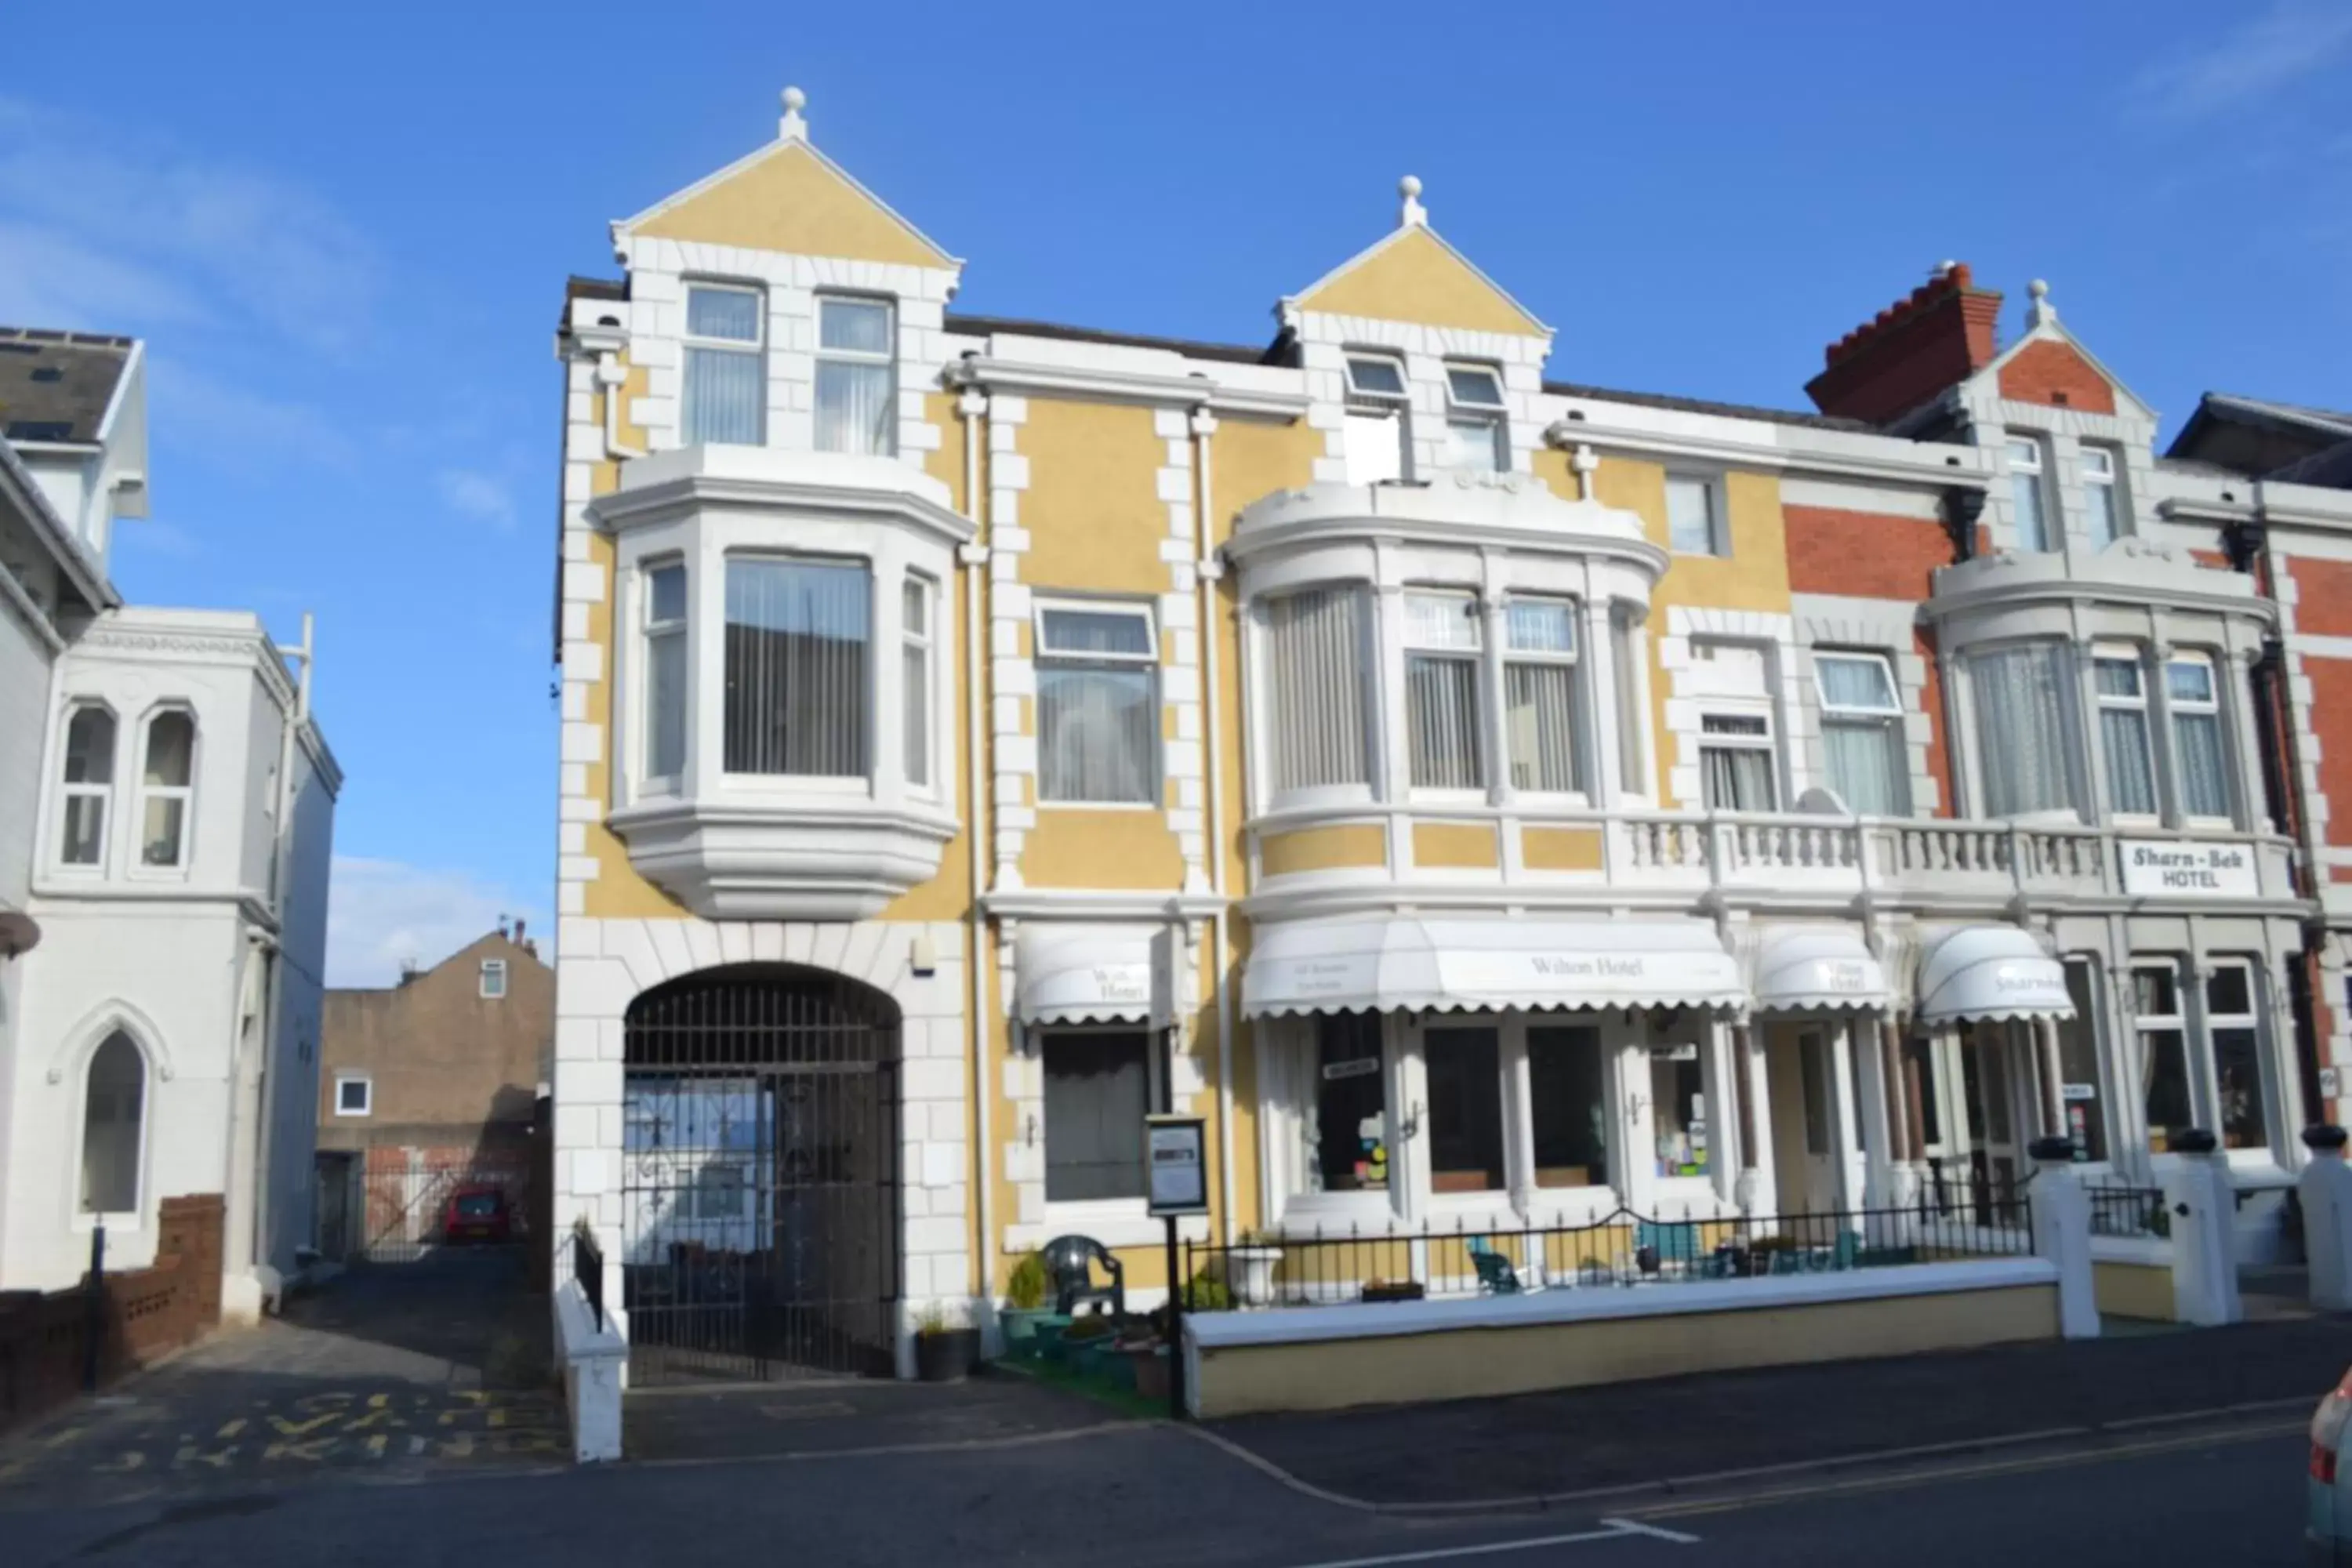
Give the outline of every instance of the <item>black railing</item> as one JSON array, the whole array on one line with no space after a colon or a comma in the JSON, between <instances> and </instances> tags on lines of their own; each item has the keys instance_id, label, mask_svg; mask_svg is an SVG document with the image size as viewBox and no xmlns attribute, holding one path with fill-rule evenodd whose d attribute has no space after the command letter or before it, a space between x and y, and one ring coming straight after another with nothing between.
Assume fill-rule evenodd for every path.
<instances>
[{"instance_id":1,"label":"black railing","mask_svg":"<svg viewBox=\"0 0 2352 1568\"><path fill-rule=\"evenodd\" d=\"M604 1298L604 1265L603 1252L585 1225L574 1230L572 1237L572 1272L591 1310L596 1330L601 1333L605 1326Z\"/></svg>"},{"instance_id":2,"label":"black railing","mask_svg":"<svg viewBox=\"0 0 2352 1568\"><path fill-rule=\"evenodd\" d=\"M1538 1289L1622 1286L1812 1274L2033 1253L2028 1202L2021 1187L2008 1187L1976 1201L1755 1215L1706 1214L1688 1207L1678 1216L1647 1216L1622 1206L1586 1224L1541 1226L1454 1217L1414 1226L1286 1229L1279 1237L1223 1247L1186 1243L1181 1266L1189 1310L1514 1294Z\"/></svg>"},{"instance_id":3,"label":"black railing","mask_svg":"<svg viewBox=\"0 0 2352 1568\"><path fill-rule=\"evenodd\" d=\"M2169 1215L2164 1193L2159 1188L2116 1184L2088 1184L2092 1235L2118 1237L2166 1238L2169 1235Z\"/></svg>"}]
</instances>

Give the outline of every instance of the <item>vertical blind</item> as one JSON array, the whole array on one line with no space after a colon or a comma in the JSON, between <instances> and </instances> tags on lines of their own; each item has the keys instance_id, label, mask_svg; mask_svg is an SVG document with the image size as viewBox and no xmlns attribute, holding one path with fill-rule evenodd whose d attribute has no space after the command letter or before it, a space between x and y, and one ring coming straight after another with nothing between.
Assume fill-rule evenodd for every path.
<instances>
[{"instance_id":1,"label":"vertical blind","mask_svg":"<svg viewBox=\"0 0 2352 1568\"><path fill-rule=\"evenodd\" d=\"M685 443L761 445L763 441L765 395L764 354L761 352L762 296L751 290L690 287L688 297L688 338L718 341L688 343L686 350L682 424Z\"/></svg>"},{"instance_id":2,"label":"vertical blind","mask_svg":"<svg viewBox=\"0 0 2352 1568\"><path fill-rule=\"evenodd\" d=\"M1466 789L1483 788L1485 780L1478 714L1478 653L1483 642L1476 602L1466 595L1408 593L1403 600L1409 651L1406 658L1407 722L1411 783L1417 787Z\"/></svg>"},{"instance_id":3,"label":"vertical blind","mask_svg":"<svg viewBox=\"0 0 2352 1568\"><path fill-rule=\"evenodd\" d=\"M815 442L819 450L879 455L895 451L893 348L890 307L877 301L845 300L820 300L819 353L816 367Z\"/></svg>"},{"instance_id":4,"label":"vertical blind","mask_svg":"<svg viewBox=\"0 0 2352 1568\"><path fill-rule=\"evenodd\" d=\"M1357 588L1329 588L1291 594L1267 602L1267 615L1274 783L1276 791L1368 783L1365 671L1369 661L1364 593Z\"/></svg>"},{"instance_id":5,"label":"vertical blind","mask_svg":"<svg viewBox=\"0 0 2352 1568\"><path fill-rule=\"evenodd\" d=\"M1507 645L1513 654L1542 656L1512 658L1505 666L1505 713L1512 787L1531 792L1568 793L1582 786L1577 767L1577 738L1580 723L1573 605L1561 600L1514 599L1506 607Z\"/></svg>"},{"instance_id":6,"label":"vertical blind","mask_svg":"<svg viewBox=\"0 0 2352 1568\"><path fill-rule=\"evenodd\" d=\"M866 771L867 653L870 618L869 574L862 565L736 557L726 563L724 764L728 773L829 777L863 776Z\"/></svg>"},{"instance_id":7,"label":"vertical blind","mask_svg":"<svg viewBox=\"0 0 2352 1568\"><path fill-rule=\"evenodd\" d=\"M684 769L687 725L686 568L674 564L655 569L647 574L646 635L648 710L646 772L656 777L677 778Z\"/></svg>"},{"instance_id":8,"label":"vertical blind","mask_svg":"<svg viewBox=\"0 0 2352 1568\"><path fill-rule=\"evenodd\" d=\"M1041 610L1036 675L1041 799L1111 804L1154 804L1154 742L1157 730L1156 656L1150 620L1135 612Z\"/></svg>"},{"instance_id":9,"label":"vertical blind","mask_svg":"<svg viewBox=\"0 0 2352 1568\"><path fill-rule=\"evenodd\" d=\"M2100 725L2110 809L2117 814L2152 816L2158 811L2141 670L2136 659L2100 658L2095 660L2095 680L2100 701Z\"/></svg>"},{"instance_id":10,"label":"vertical blind","mask_svg":"<svg viewBox=\"0 0 2352 1568\"><path fill-rule=\"evenodd\" d=\"M1713 743L1703 743L1700 749L1703 798L1707 809L1769 813L1775 808L1774 761L1769 721L1758 715L1706 714L1702 716L1703 736L1716 738Z\"/></svg>"},{"instance_id":11,"label":"vertical blind","mask_svg":"<svg viewBox=\"0 0 2352 1568\"><path fill-rule=\"evenodd\" d=\"M2060 650L2054 644L2003 649L1978 656L1969 661L1988 815L1995 816L2069 808L2074 804L2068 780L2065 713Z\"/></svg>"}]
</instances>

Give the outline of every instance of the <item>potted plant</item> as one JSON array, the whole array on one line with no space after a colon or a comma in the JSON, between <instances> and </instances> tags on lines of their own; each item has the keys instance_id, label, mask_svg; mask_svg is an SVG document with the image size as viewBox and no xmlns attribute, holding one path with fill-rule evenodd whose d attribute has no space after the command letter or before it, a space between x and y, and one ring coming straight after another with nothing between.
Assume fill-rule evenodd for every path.
<instances>
[{"instance_id":1,"label":"potted plant","mask_svg":"<svg viewBox=\"0 0 2352 1568\"><path fill-rule=\"evenodd\" d=\"M930 1384L960 1381L968 1374L979 1358L979 1330L952 1322L940 1306L935 1304L926 1307L918 1317L915 1345L918 1379Z\"/></svg>"},{"instance_id":2,"label":"potted plant","mask_svg":"<svg viewBox=\"0 0 2352 1568\"><path fill-rule=\"evenodd\" d=\"M1251 1308L1269 1307L1274 1300L1274 1274L1284 1252L1272 1237L1254 1229L1245 1231L1241 1243L1226 1249L1226 1279L1239 1305Z\"/></svg>"},{"instance_id":3,"label":"potted plant","mask_svg":"<svg viewBox=\"0 0 2352 1568\"><path fill-rule=\"evenodd\" d=\"M1006 1295L1007 1306L999 1312L1007 1348L1022 1355L1035 1354L1038 1326L1055 1316L1046 1310L1051 1282L1042 1254L1033 1251L1023 1258L1008 1281Z\"/></svg>"},{"instance_id":4,"label":"potted plant","mask_svg":"<svg viewBox=\"0 0 2352 1568\"><path fill-rule=\"evenodd\" d=\"M1059 1347L1062 1361L1081 1373L1098 1373L1104 1357L1111 1352L1117 1323L1106 1314L1097 1313L1076 1318L1061 1331Z\"/></svg>"}]
</instances>

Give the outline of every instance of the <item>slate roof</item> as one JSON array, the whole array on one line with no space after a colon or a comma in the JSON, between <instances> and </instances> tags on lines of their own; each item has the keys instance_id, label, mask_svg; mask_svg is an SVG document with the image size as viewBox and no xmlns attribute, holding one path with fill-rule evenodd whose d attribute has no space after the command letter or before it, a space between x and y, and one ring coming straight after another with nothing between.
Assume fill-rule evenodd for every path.
<instances>
[{"instance_id":1,"label":"slate roof","mask_svg":"<svg viewBox=\"0 0 2352 1568\"><path fill-rule=\"evenodd\" d=\"M129 337L0 326L0 435L13 442L95 444L135 344Z\"/></svg>"}]
</instances>

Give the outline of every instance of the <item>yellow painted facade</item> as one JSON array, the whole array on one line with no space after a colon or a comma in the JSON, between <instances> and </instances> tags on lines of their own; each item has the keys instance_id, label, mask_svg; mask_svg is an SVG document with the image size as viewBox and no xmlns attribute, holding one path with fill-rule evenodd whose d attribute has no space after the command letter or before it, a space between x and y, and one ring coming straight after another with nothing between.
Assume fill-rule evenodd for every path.
<instances>
[{"instance_id":1,"label":"yellow painted facade","mask_svg":"<svg viewBox=\"0 0 2352 1568\"><path fill-rule=\"evenodd\" d=\"M1604 866L1602 835L1598 828L1567 827L1530 827L1522 830L1522 860L1528 869L1536 871L1599 871Z\"/></svg>"},{"instance_id":2,"label":"yellow painted facade","mask_svg":"<svg viewBox=\"0 0 2352 1568\"><path fill-rule=\"evenodd\" d=\"M952 260L911 226L897 217L809 146L798 143L782 143L647 215L630 226L633 234L772 252L857 258L925 268L952 267Z\"/></svg>"},{"instance_id":3,"label":"yellow painted facade","mask_svg":"<svg viewBox=\"0 0 2352 1568\"><path fill-rule=\"evenodd\" d=\"M1435 868L1491 869L1500 866L1500 854L1494 827L1486 824L1421 822L1414 824L1412 837L1414 866Z\"/></svg>"},{"instance_id":4,"label":"yellow painted facade","mask_svg":"<svg viewBox=\"0 0 2352 1568\"><path fill-rule=\"evenodd\" d=\"M1543 326L1424 226L1403 228L1301 296L1297 304L1306 310L1509 334L1542 335Z\"/></svg>"},{"instance_id":5,"label":"yellow painted facade","mask_svg":"<svg viewBox=\"0 0 2352 1568\"><path fill-rule=\"evenodd\" d=\"M1259 847L1263 873L1269 878L1328 869L1379 867L1387 863L1386 838L1383 829L1375 823L1334 825L1265 836Z\"/></svg>"}]
</instances>

